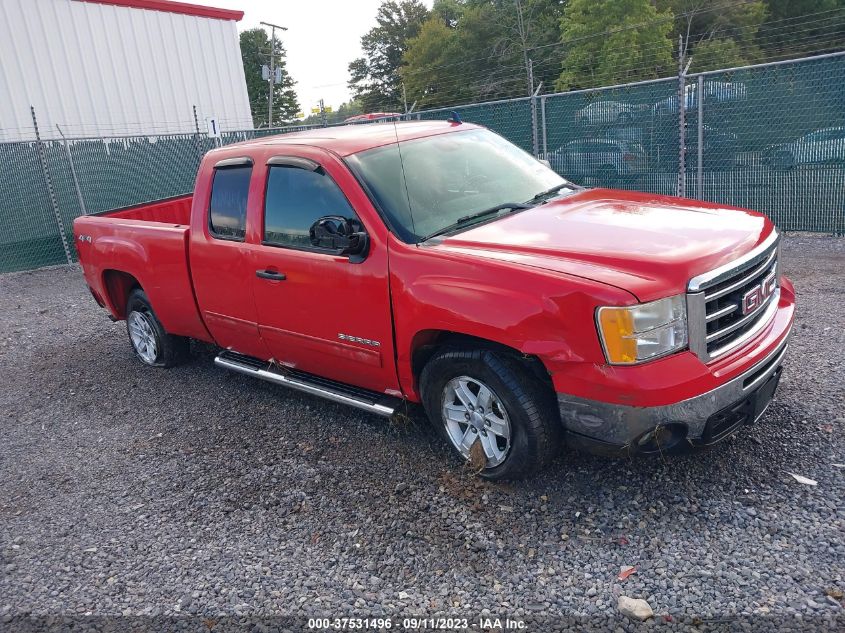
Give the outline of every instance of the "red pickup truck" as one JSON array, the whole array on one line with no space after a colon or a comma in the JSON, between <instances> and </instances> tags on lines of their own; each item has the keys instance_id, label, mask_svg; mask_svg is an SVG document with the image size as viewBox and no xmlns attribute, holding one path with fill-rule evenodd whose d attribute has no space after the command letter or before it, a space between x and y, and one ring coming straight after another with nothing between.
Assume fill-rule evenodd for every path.
<instances>
[{"instance_id":1,"label":"red pickup truck","mask_svg":"<svg viewBox=\"0 0 845 633\"><path fill-rule=\"evenodd\" d=\"M558 453L560 442L610 454L652 453L713 444L762 416L776 389L793 319L795 289L779 270L779 235L764 215L711 203L645 193L579 188L491 131L466 123L446 121L346 126L265 138L210 151L201 162L193 194L76 219L74 233L84 274L95 300L115 319L124 319L137 357L147 365L168 367L185 356L190 338L219 345L217 365L389 417L405 401L418 402L462 459L481 460L482 474L491 479L519 477L542 466Z\"/></svg>"}]
</instances>

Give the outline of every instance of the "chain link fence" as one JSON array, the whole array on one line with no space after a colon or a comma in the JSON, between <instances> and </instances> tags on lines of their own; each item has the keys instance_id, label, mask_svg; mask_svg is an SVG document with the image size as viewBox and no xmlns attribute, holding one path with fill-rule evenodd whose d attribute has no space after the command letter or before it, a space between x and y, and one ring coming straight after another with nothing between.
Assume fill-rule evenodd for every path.
<instances>
[{"instance_id":1,"label":"chain link fence","mask_svg":"<svg viewBox=\"0 0 845 633\"><path fill-rule=\"evenodd\" d=\"M561 175L582 185L624 188L694 198L758 210L768 215L782 229L845 234L845 52L806 59L699 74L633 84L429 110L401 117L423 120L448 118L453 110L464 120L484 125L545 160ZM0 217L5 229L0 235L0 273L74 261L75 253L71 231L74 217L191 192L201 156L214 147L309 127L297 126L289 128L230 131L217 140L200 134L127 136L100 138L55 138L47 140L0 143Z\"/></svg>"},{"instance_id":2,"label":"chain link fence","mask_svg":"<svg viewBox=\"0 0 845 633\"><path fill-rule=\"evenodd\" d=\"M678 78L545 96L541 96L542 141L537 153L562 175L581 184L634 189L662 194L678 195L757 210L767 214L781 229L845 234L845 53L684 76L682 85Z\"/></svg>"}]
</instances>

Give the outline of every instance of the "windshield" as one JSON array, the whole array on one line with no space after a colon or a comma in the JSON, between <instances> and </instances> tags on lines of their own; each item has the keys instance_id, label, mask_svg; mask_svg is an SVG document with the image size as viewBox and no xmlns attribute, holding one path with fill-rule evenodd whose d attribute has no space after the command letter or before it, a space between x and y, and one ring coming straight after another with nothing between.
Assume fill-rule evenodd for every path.
<instances>
[{"instance_id":1,"label":"windshield","mask_svg":"<svg viewBox=\"0 0 845 633\"><path fill-rule=\"evenodd\" d=\"M404 242L413 243L454 224L460 219L500 205L530 201L538 194L567 183L564 179L529 154L492 132L481 128L421 138L372 149L350 156L347 160L367 186L385 214L392 229Z\"/></svg>"}]
</instances>

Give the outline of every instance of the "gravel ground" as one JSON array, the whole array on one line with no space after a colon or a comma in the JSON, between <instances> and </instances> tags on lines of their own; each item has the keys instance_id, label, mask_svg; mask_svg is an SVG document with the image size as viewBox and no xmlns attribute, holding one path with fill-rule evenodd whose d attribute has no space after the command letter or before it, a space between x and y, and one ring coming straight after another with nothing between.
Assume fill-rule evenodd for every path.
<instances>
[{"instance_id":1,"label":"gravel ground","mask_svg":"<svg viewBox=\"0 0 845 633\"><path fill-rule=\"evenodd\" d=\"M798 288L800 308L780 392L761 423L707 453L663 459L613 460L565 451L551 469L529 481L501 485L482 482L465 473L415 410L406 421L392 422L214 368L212 348L196 346L191 363L172 370L150 370L133 359L123 325L110 323L89 296L78 268L69 267L0 276L0 622L14 631L22 614L173 616L196 613L207 619L225 616L324 616L424 614L478 617L483 614L526 620L537 631L569 626L615 630L688 625L698 631L717 625L842 631L845 582L845 468L845 411L842 371L845 239L793 234L785 242L785 269ZM646 625L635 624L616 611L619 595L647 599L656 616ZM636 573L621 582L617 577L623 565L636 565ZM816 487L798 483L788 472L818 480Z\"/></svg>"}]
</instances>

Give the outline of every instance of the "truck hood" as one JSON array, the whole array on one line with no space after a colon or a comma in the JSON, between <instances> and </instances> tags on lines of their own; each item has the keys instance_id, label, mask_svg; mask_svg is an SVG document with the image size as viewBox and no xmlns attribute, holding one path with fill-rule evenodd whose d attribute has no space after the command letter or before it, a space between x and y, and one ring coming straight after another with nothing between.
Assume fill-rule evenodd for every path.
<instances>
[{"instance_id":1,"label":"truck hood","mask_svg":"<svg viewBox=\"0 0 845 633\"><path fill-rule=\"evenodd\" d=\"M586 278L619 287L631 293L643 302L685 292L689 279L734 260L764 241L774 229L772 223L760 213L703 202L646 193L600 189L591 189L553 200L538 207L510 215L441 240L432 246L436 249L530 266Z\"/></svg>"}]
</instances>

